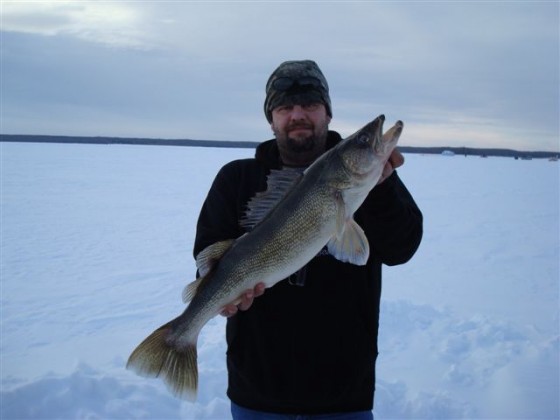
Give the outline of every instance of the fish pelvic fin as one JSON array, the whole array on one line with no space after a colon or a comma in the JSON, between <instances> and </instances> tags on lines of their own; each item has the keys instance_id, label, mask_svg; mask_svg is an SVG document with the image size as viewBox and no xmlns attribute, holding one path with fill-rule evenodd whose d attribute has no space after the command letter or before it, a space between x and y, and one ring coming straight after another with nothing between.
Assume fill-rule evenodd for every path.
<instances>
[{"instance_id":1,"label":"fish pelvic fin","mask_svg":"<svg viewBox=\"0 0 560 420\"><path fill-rule=\"evenodd\" d=\"M369 243L362 228L352 219L348 219L344 224L343 229L337 234L331 238L327 245L328 252L341 262L348 262L357 265L365 265L369 257Z\"/></svg>"},{"instance_id":2,"label":"fish pelvic fin","mask_svg":"<svg viewBox=\"0 0 560 420\"><path fill-rule=\"evenodd\" d=\"M198 383L197 354L196 342L187 344L185 348L180 348L168 339L172 331L172 321L159 328L146 338L132 353L127 361L126 368L132 370L140 376L153 377L161 377L171 392L177 397L191 401L196 399Z\"/></svg>"},{"instance_id":3,"label":"fish pelvic fin","mask_svg":"<svg viewBox=\"0 0 560 420\"><path fill-rule=\"evenodd\" d=\"M235 241L235 239L227 239L229 240L220 241L210 245L200 252L196 257L196 266L199 272L199 277L204 277L214 268L217 263L230 248Z\"/></svg>"},{"instance_id":4,"label":"fish pelvic fin","mask_svg":"<svg viewBox=\"0 0 560 420\"><path fill-rule=\"evenodd\" d=\"M188 284L184 289L182 295L182 299L185 304L192 300L195 295L211 276L214 269L219 261L223 256L231 247L236 240L233 239L217 242L209 246L199 253L196 258L196 265L198 270L199 276L196 280Z\"/></svg>"}]
</instances>

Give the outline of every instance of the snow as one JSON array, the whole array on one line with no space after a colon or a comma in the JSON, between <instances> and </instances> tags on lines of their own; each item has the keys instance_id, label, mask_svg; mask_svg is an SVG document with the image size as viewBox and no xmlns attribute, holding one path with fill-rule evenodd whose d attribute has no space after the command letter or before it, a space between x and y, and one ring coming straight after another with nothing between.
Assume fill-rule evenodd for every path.
<instances>
[{"instance_id":1,"label":"snow","mask_svg":"<svg viewBox=\"0 0 560 420\"><path fill-rule=\"evenodd\" d=\"M225 395L226 384L224 318L214 318L203 330L199 344L200 391L196 404L174 399L159 380L139 377L123 368L130 353L147 334L182 311L181 291L195 274L192 246L198 212L217 170L227 161L253 155L251 149L222 149L186 147L1 143L1 419L142 418L229 419L229 403ZM551 419L560 417L559 398L559 167L557 162L456 156L452 159L436 155L406 155L406 164L398 171L415 197L425 216L425 236L419 252L406 266L385 267L375 413L376 419L403 418L496 418Z\"/></svg>"}]
</instances>

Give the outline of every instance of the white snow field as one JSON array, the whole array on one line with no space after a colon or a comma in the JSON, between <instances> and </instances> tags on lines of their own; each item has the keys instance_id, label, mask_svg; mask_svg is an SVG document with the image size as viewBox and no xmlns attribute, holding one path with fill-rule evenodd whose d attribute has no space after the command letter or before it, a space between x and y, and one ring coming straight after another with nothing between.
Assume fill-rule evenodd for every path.
<instances>
[{"instance_id":1,"label":"white snow field","mask_svg":"<svg viewBox=\"0 0 560 420\"><path fill-rule=\"evenodd\" d=\"M154 146L1 143L1 419L226 419L230 417L226 388L224 318L216 317L204 328L199 341L200 391L195 404L173 398L159 379L141 378L123 368L131 351L149 332L182 312L181 292L195 274L192 246L198 212L218 168L232 159L252 156L254 150ZM425 235L419 251L407 265L385 268L375 413L376 419L555 419L559 418L559 163L550 161L409 154L399 172L425 214Z\"/></svg>"}]
</instances>

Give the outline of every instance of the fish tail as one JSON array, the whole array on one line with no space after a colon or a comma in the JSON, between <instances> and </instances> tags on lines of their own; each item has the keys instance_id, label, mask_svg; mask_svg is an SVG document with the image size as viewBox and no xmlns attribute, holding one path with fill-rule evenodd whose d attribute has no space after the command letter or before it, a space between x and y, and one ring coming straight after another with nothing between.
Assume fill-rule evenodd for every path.
<instances>
[{"instance_id":1,"label":"fish tail","mask_svg":"<svg viewBox=\"0 0 560 420\"><path fill-rule=\"evenodd\" d=\"M151 377L161 377L174 395L192 401L196 399L198 382L197 353L196 342L187 344L186 347L179 347L174 341L168 340L172 330L172 321L155 330L132 352L127 362L126 368L134 371L139 375Z\"/></svg>"}]
</instances>

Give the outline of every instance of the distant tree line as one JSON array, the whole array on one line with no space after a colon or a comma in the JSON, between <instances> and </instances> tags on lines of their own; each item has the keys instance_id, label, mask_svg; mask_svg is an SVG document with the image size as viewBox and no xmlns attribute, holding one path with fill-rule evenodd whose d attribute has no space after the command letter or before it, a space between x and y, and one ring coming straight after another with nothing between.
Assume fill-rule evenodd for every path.
<instances>
[{"instance_id":1,"label":"distant tree line","mask_svg":"<svg viewBox=\"0 0 560 420\"><path fill-rule=\"evenodd\" d=\"M70 136L28 135L0 134L0 142L19 142L52 143L93 144L102 144L109 145L113 144L130 145L182 146L201 147L246 148L256 148L259 142L240 141L197 140L189 139L165 139L143 138L102 137ZM537 151L519 151L511 149L487 148L452 147L424 147L398 146L403 153L432 154L441 154L445 151L449 151L456 155L473 156L495 156L519 158L554 158L559 156L559 152Z\"/></svg>"}]
</instances>

